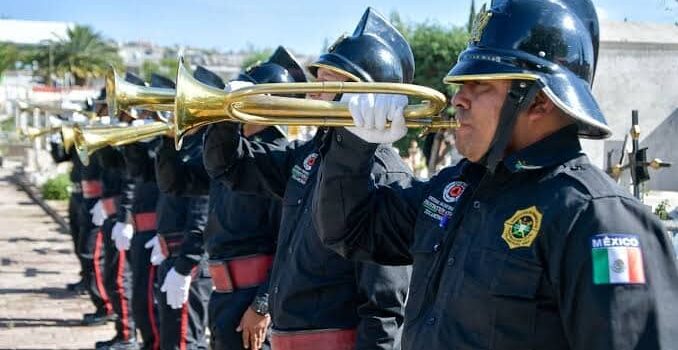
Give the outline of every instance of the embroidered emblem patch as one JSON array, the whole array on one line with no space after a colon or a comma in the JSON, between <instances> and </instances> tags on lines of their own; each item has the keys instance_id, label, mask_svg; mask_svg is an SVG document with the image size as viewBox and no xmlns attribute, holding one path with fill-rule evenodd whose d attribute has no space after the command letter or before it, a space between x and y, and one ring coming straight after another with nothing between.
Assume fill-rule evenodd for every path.
<instances>
[{"instance_id":1,"label":"embroidered emblem patch","mask_svg":"<svg viewBox=\"0 0 678 350\"><path fill-rule=\"evenodd\" d=\"M541 223L542 215L536 207L534 206L525 209L519 210L514 213L513 216L504 222L504 229L502 234L502 238L508 245L510 249L512 249L531 246L539 231Z\"/></svg>"},{"instance_id":2,"label":"embroidered emblem patch","mask_svg":"<svg viewBox=\"0 0 678 350\"><path fill-rule=\"evenodd\" d=\"M474 19L470 37L470 42L476 43L480 41L484 30L488 23L492 15L492 12L486 10L486 4L484 4Z\"/></svg>"},{"instance_id":3,"label":"embroidered emblem patch","mask_svg":"<svg viewBox=\"0 0 678 350\"><path fill-rule=\"evenodd\" d=\"M305 170L310 171L315 163L318 156L318 154L317 153L314 153L310 154L304 159L303 166Z\"/></svg>"},{"instance_id":4,"label":"embroidered emblem patch","mask_svg":"<svg viewBox=\"0 0 678 350\"><path fill-rule=\"evenodd\" d=\"M292 169L292 178L304 186L307 183L309 176L311 170L316 162L318 155L317 153L310 153L304 160L301 165L295 165Z\"/></svg>"},{"instance_id":5,"label":"embroidered emblem patch","mask_svg":"<svg viewBox=\"0 0 678 350\"><path fill-rule=\"evenodd\" d=\"M463 193L467 185L463 182L459 181L455 181L445 186L443 193L443 199L445 202L452 203L457 201Z\"/></svg>"},{"instance_id":6,"label":"embroidered emblem patch","mask_svg":"<svg viewBox=\"0 0 678 350\"><path fill-rule=\"evenodd\" d=\"M429 195L427 199L424 200L423 204L424 210L424 214L437 221L441 220L445 217L450 218L455 208L451 205L444 202L433 196Z\"/></svg>"},{"instance_id":7,"label":"embroidered emblem patch","mask_svg":"<svg viewBox=\"0 0 678 350\"><path fill-rule=\"evenodd\" d=\"M644 284L645 280L643 264L642 252L638 235L634 234L599 234L591 237L591 246L593 266L593 282L598 285L611 284Z\"/></svg>"}]
</instances>

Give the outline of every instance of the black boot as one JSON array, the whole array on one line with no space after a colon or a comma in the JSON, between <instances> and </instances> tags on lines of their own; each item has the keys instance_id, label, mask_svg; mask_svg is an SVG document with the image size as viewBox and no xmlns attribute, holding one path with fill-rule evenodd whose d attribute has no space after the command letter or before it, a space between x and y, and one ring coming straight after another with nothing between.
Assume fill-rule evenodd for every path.
<instances>
[{"instance_id":1,"label":"black boot","mask_svg":"<svg viewBox=\"0 0 678 350\"><path fill-rule=\"evenodd\" d=\"M139 346L135 339L131 339L131 340L124 341L120 341L113 344L107 349L111 350L139 350Z\"/></svg>"},{"instance_id":2,"label":"black boot","mask_svg":"<svg viewBox=\"0 0 678 350\"><path fill-rule=\"evenodd\" d=\"M101 350L108 349L110 346L119 341L119 340L118 336L115 336L115 337L109 340L103 341L99 341L95 342L95 349L97 350Z\"/></svg>"},{"instance_id":3,"label":"black boot","mask_svg":"<svg viewBox=\"0 0 678 350\"><path fill-rule=\"evenodd\" d=\"M107 341L100 341L95 343L95 349L98 350L138 350L139 346L134 338L124 341L117 336L112 339Z\"/></svg>"},{"instance_id":4,"label":"black boot","mask_svg":"<svg viewBox=\"0 0 678 350\"><path fill-rule=\"evenodd\" d=\"M83 279L81 278L78 282L72 283L67 284L66 287L67 290L72 292L76 292L80 294L86 293L85 283Z\"/></svg>"},{"instance_id":5,"label":"black boot","mask_svg":"<svg viewBox=\"0 0 678 350\"><path fill-rule=\"evenodd\" d=\"M87 326L93 326L105 324L105 323L114 321L117 319L117 315L113 314L108 314L104 311L98 311L95 313L88 313L83 315L82 325Z\"/></svg>"}]
</instances>

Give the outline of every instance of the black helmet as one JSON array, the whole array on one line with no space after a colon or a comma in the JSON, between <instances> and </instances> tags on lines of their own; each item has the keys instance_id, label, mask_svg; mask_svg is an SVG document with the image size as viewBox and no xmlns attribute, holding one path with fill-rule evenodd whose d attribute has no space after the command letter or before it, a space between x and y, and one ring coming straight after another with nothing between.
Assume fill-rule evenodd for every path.
<instances>
[{"instance_id":1,"label":"black helmet","mask_svg":"<svg viewBox=\"0 0 678 350\"><path fill-rule=\"evenodd\" d=\"M488 12L483 8L476 18L468 47L460 55L458 61L443 80L447 83L458 83L468 80L491 79L506 79L534 81L540 85L543 92L564 112L576 120L580 136L591 138L607 138L611 132L599 107L592 94L591 89L596 66L599 40L598 18L590 0L495 0Z\"/></svg>"},{"instance_id":2,"label":"black helmet","mask_svg":"<svg viewBox=\"0 0 678 350\"><path fill-rule=\"evenodd\" d=\"M239 74L236 80L250 82L254 84L273 83L283 83L306 82L306 76L302 67L297 61L291 53L282 46L279 46L266 62L259 62L247 68Z\"/></svg>"},{"instance_id":3,"label":"black helmet","mask_svg":"<svg viewBox=\"0 0 678 350\"><path fill-rule=\"evenodd\" d=\"M380 14L372 8L368 8L361 19L352 36L342 36L328 49L328 53L322 55L313 63L309 67L309 71L317 77L317 68L324 68L337 72L350 78L355 81L411 83L414 75L414 58L409 44L398 30Z\"/></svg>"},{"instance_id":4,"label":"black helmet","mask_svg":"<svg viewBox=\"0 0 678 350\"><path fill-rule=\"evenodd\" d=\"M207 69L202 66L198 65L195 70L193 74L194 78L203 83L210 86L218 88L223 90L226 86L223 80L215 73Z\"/></svg>"},{"instance_id":5,"label":"black helmet","mask_svg":"<svg viewBox=\"0 0 678 350\"><path fill-rule=\"evenodd\" d=\"M130 72L126 72L124 81L137 85L142 86L146 86L146 84L143 79L136 75Z\"/></svg>"},{"instance_id":6,"label":"black helmet","mask_svg":"<svg viewBox=\"0 0 678 350\"><path fill-rule=\"evenodd\" d=\"M177 88L175 82L168 78L164 76L154 73L152 73L150 81L150 86L153 87L164 88L173 89Z\"/></svg>"}]
</instances>

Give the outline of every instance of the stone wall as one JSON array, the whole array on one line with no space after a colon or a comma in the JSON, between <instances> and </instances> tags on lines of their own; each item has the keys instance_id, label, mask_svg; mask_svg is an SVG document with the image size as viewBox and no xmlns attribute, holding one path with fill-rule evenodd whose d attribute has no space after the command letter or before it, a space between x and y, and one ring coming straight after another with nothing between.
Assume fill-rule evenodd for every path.
<instances>
[{"instance_id":1,"label":"stone wall","mask_svg":"<svg viewBox=\"0 0 678 350\"><path fill-rule=\"evenodd\" d=\"M600 47L599 62L593 88L594 94L602 109L613 132L611 140L621 141L630 128L632 110L638 109L641 131L641 144L649 146L648 159L658 157L675 163L676 167L666 170L661 170L662 174L651 171L651 176L657 177L657 181L653 181L647 185L649 189L678 190L678 152L669 152L678 146L678 141L675 137L677 124L672 122L661 127L674 127L674 132L664 132L660 134L653 134L656 128L678 109L678 44L674 43L665 44L622 42L603 42ZM594 163L602 168L606 167L605 141L583 140L584 147ZM645 140L651 133L656 138L649 142ZM662 139L672 134L674 138ZM618 152L614 158L618 160Z\"/></svg>"}]
</instances>

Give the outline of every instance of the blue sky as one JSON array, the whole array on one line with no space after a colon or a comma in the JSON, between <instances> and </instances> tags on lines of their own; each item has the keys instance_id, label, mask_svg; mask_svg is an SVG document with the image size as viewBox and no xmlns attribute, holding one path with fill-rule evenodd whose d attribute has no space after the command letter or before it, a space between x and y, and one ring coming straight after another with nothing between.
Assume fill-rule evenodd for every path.
<instances>
[{"instance_id":1,"label":"blue sky","mask_svg":"<svg viewBox=\"0 0 678 350\"><path fill-rule=\"evenodd\" d=\"M367 5L372 6L386 15L396 10L404 20L411 22L433 21L442 24L463 25L466 21L471 0L376 0L372 1L336 0L238 1L220 0L55 0L3 0L0 9L0 16L15 19L65 21L91 25L105 36L117 40L146 40L165 45L177 44L224 50L237 50L249 47L266 48L284 45L297 52L317 55L325 40L332 41L342 33L351 31ZM625 17L632 21L674 23L678 21L678 0L593 0L599 11L599 18L622 21ZM476 0L477 5L484 0Z\"/></svg>"}]
</instances>

